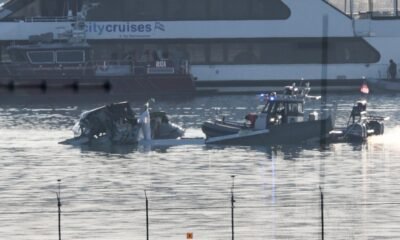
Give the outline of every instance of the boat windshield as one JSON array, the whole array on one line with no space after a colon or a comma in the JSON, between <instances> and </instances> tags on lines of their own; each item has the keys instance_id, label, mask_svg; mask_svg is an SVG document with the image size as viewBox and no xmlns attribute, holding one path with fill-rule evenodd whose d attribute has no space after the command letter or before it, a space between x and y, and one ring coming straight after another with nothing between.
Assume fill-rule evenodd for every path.
<instances>
[{"instance_id":1,"label":"boat windshield","mask_svg":"<svg viewBox=\"0 0 400 240\"><path fill-rule=\"evenodd\" d=\"M281 111L284 111L285 107L285 106L284 102L274 101L269 101L264 107L262 111L262 113L265 113L274 114Z\"/></svg>"},{"instance_id":2,"label":"boat windshield","mask_svg":"<svg viewBox=\"0 0 400 240\"><path fill-rule=\"evenodd\" d=\"M275 105L275 102L268 101L265 105L261 111L263 113L268 113L272 110L270 109L273 109Z\"/></svg>"},{"instance_id":3,"label":"boat windshield","mask_svg":"<svg viewBox=\"0 0 400 240\"><path fill-rule=\"evenodd\" d=\"M304 114L304 110L303 103L298 101L289 102L283 101L269 101L262 109L261 113L268 113L270 114L281 113L285 112L290 115L300 115Z\"/></svg>"}]
</instances>

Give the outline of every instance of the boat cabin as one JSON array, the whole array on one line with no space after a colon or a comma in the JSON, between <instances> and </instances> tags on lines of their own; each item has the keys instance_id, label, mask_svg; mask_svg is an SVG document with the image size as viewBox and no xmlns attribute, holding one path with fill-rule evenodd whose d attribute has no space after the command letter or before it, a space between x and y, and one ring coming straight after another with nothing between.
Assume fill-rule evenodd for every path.
<instances>
[{"instance_id":1,"label":"boat cabin","mask_svg":"<svg viewBox=\"0 0 400 240\"><path fill-rule=\"evenodd\" d=\"M275 125L286 124L304 121L304 100L299 98L292 98L283 96L271 95L259 114L255 120L254 129L265 129L271 125Z\"/></svg>"}]
</instances>

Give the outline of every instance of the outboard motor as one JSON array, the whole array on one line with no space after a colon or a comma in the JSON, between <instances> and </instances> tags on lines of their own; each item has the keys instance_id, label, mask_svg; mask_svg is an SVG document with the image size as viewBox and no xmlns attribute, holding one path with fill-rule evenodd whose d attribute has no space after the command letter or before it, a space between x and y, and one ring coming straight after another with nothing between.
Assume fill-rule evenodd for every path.
<instances>
[{"instance_id":1,"label":"outboard motor","mask_svg":"<svg viewBox=\"0 0 400 240\"><path fill-rule=\"evenodd\" d=\"M360 123L354 123L350 125L347 127L345 135L348 140L352 142L356 142L365 141L368 135L367 130L366 124L362 122Z\"/></svg>"},{"instance_id":2,"label":"outboard motor","mask_svg":"<svg viewBox=\"0 0 400 240\"><path fill-rule=\"evenodd\" d=\"M377 119L376 120L372 120L367 122L367 126L366 124L368 130L373 130L371 134L372 135L380 135L384 134L384 122Z\"/></svg>"}]
</instances>

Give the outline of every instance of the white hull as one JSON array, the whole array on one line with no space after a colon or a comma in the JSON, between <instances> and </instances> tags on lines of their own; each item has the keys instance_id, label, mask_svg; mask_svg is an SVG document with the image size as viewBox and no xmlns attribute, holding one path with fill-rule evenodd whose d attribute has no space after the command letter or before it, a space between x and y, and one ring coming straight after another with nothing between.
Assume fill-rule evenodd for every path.
<instances>
[{"instance_id":1,"label":"white hull","mask_svg":"<svg viewBox=\"0 0 400 240\"><path fill-rule=\"evenodd\" d=\"M327 38L363 38L379 55L377 61L365 63L350 63L328 64L325 70L323 64L237 64L233 65L203 64L199 65L193 64L191 68L192 73L197 79L197 85L200 90L241 91L259 91L268 85L279 85L275 82L295 81L302 79L313 82L318 82L322 79L327 79L327 83L341 89L349 89L350 84L354 86L364 79L385 77L387 65L390 59L400 63L400 19L396 18L383 20L365 19L352 19L322 0L283 0L290 10L290 18L282 20L253 20L243 21L239 20L213 21L163 21L127 22L86 22L87 31L86 36L89 41L125 39L129 41L134 41L140 39L157 40L204 39L242 39L281 38L323 38L325 33ZM59 34L70 28L70 22L20 22L0 22L0 41L28 40L29 36L49 32L54 32L56 38L63 37ZM128 30L120 26L135 27L135 31ZM324 22L325 18L326 28L324 30Z\"/></svg>"}]
</instances>

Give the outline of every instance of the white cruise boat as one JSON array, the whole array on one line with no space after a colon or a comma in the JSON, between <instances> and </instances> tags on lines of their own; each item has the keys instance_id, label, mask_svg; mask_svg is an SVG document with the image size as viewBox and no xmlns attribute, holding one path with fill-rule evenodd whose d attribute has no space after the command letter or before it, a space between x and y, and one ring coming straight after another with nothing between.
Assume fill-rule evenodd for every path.
<instances>
[{"instance_id":1,"label":"white cruise boat","mask_svg":"<svg viewBox=\"0 0 400 240\"><path fill-rule=\"evenodd\" d=\"M262 91L283 86L302 79L311 82L314 89L323 86L338 90L350 90L358 88L365 78L385 78L389 59L400 62L400 17L398 0L368 0L368 9L362 12L354 10L353 0L343 0L345 11L341 10L325 0L120 0L116 1L106 0L10 0L3 3L0 9L0 41L2 61L7 61L6 47L11 44L27 42L31 36L52 32L56 40L64 38L62 33L69 29L82 8L95 3L96 7L92 8L86 16L86 37L93 50L93 59L123 59L129 56L135 60L152 57L152 52L170 59L189 59L192 74L196 79L196 88L201 91L240 92Z\"/></svg>"}]
</instances>

